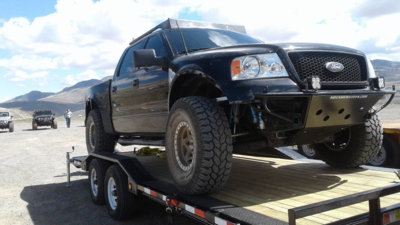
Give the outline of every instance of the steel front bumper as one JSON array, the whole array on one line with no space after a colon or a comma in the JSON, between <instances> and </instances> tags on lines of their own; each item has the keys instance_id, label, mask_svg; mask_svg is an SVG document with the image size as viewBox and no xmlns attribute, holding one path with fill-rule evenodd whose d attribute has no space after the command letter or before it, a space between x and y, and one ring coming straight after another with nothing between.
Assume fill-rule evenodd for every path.
<instances>
[{"instance_id":1,"label":"steel front bumper","mask_svg":"<svg viewBox=\"0 0 400 225\"><path fill-rule=\"evenodd\" d=\"M8 121L0 121L0 129L7 129L8 127Z\"/></svg>"},{"instance_id":2,"label":"steel front bumper","mask_svg":"<svg viewBox=\"0 0 400 225\"><path fill-rule=\"evenodd\" d=\"M384 90L377 91L363 90L358 91L335 91L305 92L280 93L263 95L257 97L266 105L268 101L272 101L290 97L295 102L297 98L306 99L306 104L304 112L297 112L303 114L303 128L316 128L338 126L349 126L362 123L373 114L375 113L373 108L377 103L381 99L386 95L393 96L396 91ZM292 118L286 118L288 122Z\"/></svg>"}]
</instances>

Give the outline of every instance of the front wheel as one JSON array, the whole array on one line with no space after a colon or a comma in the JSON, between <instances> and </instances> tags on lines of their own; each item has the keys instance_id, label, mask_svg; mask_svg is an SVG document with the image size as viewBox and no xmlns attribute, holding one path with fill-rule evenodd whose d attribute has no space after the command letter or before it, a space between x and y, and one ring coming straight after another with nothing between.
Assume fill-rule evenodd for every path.
<instances>
[{"instance_id":1,"label":"front wheel","mask_svg":"<svg viewBox=\"0 0 400 225\"><path fill-rule=\"evenodd\" d=\"M116 143L116 137L112 135L107 134L104 129L101 116L99 111L95 109L92 109L89 114L86 123L86 144L88 153L97 152L108 152L113 153Z\"/></svg>"},{"instance_id":2,"label":"front wheel","mask_svg":"<svg viewBox=\"0 0 400 225\"><path fill-rule=\"evenodd\" d=\"M32 124L32 130L37 130L38 126L37 122L35 121L33 121Z\"/></svg>"},{"instance_id":3,"label":"front wheel","mask_svg":"<svg viewBox=\"0 0 400 225\"><path fill-rule=\"evenodd\" d=\"M14 132L14 122L10 122L9 125L9 132Z\"/></svg>"},{"instance_id":4,"label":"front wheel","mask_svg":"<svg viewBox=\"0 0 400 225\"><path fill-rule=\"evenodd\" d=\"M376 155L381 147L382 143L383 130L381 124L377 115L376 114L362 124L351 127L335 134L333 140L329 142L322 143L311 145L316 151L319 157L328 164L334 167L341 168L354 168L370 162Z\"/></svg>"},{"instance_id":5,"label":"front wheel","mask_svg":"<svg viewBox=\"0 0 400 225\"><path fill-rule=\"evenodd\" d=\"M187 194L200 194L214 192L220 189L227 181L230 173L232 161L232 142L231 135L227 118L222 108L213 100L202 97L193 97L180 98L174 105L171 110L167 125L166 141L167 159L171 175L178 189Z\"/></svg>"},{"instance_id":6,"label":"front wheel","mask_svg":"<svg viewBox=\"0 0 400 225\"><path fill-rule=\"evenodd\" d=\"M58 121L54 120L51 126L53 129L57 129L58 127L57 122Z\"/></svg>"}]
</instances>

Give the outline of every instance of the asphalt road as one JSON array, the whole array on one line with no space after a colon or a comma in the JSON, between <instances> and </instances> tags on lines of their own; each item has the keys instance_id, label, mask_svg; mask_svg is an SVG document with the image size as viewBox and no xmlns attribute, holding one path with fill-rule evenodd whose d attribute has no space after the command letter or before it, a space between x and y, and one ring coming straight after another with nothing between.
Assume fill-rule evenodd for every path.
<instances>
[{"instance_id":1,"label":"asphalt road","mask_svg":"<svg viewBox=\"0 0 400 225\"><path fill-rule=\"evenodd\" d=\"M71 187L66 187L66 152L71 150L71 146L76 146L73 156L86 155L85 134L82 120L78 121L73 120L71 128L67 129L64 121L58 120L59 128L54 130L46 127L41 127L35 131L31 130L31 124L26 122L15 123L15 133L9 133L5 130L0 130L0 225L27 225L31 224L40 225L69 224L93 224L98 225L105 224L109 225L118 224L162 225L167 224L170 219L166 214L163 207L149 200L145 201L141 207L142 211L129 220L120 222L112 220L108 215L104 206L94 205L91 201L88 189L87 173L72 167ZM197 224L183 216L177 215L172 218L173 224L181 225Z\"/></svg>"}]
</instances>

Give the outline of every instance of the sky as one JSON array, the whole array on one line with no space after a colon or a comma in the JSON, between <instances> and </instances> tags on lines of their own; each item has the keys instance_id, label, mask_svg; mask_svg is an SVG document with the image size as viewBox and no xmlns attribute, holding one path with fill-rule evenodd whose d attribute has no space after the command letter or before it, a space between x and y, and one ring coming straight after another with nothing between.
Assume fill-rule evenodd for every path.
<instances>
[{"instance_id":1,"label":"sky","mask_svg":"<svg viewBox=\"0 0 400 225\"><path fill-rule=\"evenodd\" d=\"M90 79L98 79L112 74L121 54L131 40L168 18L199 20L229 24L246 25L247 33L268 43L285 42L311 42L335 44L358 49L366 53L369 58L400 61L400 30L397 25L400 21L400 0L249 0L243 1L221 0L37 0L0 0L0 102L36 90L44 92L57 92L80 81Z\"/></svg>"}]
</instances>

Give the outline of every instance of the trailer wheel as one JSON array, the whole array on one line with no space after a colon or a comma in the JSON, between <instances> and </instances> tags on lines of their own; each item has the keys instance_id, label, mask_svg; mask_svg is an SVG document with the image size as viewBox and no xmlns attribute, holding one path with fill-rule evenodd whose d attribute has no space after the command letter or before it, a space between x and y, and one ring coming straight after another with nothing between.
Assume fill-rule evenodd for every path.
<instances>
[{"instance_id":1,"label":"trailer wheel","mask_svg":"<svg viewBox=\"0 0 400 225\"><path fill-rule=\"evenodd\" d=\"M382 143L383 130L377 114L371 117L373 118L368 119L362 124L351 127L335 134L333 141L324 143L316 144L312 146L317 152L318 156L325 162L333 167L342 168L354 168L370 162L372 158L374 158L381 147Z\"/></svg>"},{"instance_id":2,"label":"trailer wheel","mask_svg":"<svg viewBox=\"0 0 400 225\"><path fill-rule=\"evenodd\" d=\"M222 108L213 100L202 97L196 97L192 96L179 99L173 106L171 110L167 125L166 141L167 157L170 172L178 189L187 194L200 194L214 192L220 189L227 181L230 173L232 161L232 143L231 134L227 118Z\"/></svg>"},{"instance_id":3,"label":"trailer wheel","mask_svg":"<svg viewBox=\"0 0 400 225\"><path fill-rule=\"evenodd\" d=\"M53 120L53 122L51 126L53 129L57 129L58 128L57 121L55 120Z\"/></svg>"},{"instance_id":4,"label":"trailer wheel","mask_svg":"<svg viewBox=\"0 0 400 225\"><path fill-rule=\"evenodd\" d=\"M117 220L122 220L131 217L133 213L137 211L139 204L134 204L136 199L134 194L128 191L128 183L126 174L116 165L112 165L107 169L105 177L104 186L106 202L107 207L109 215L113 218Z\"/></svg>"},{"instance_id":5,"label":"trailer wheel","mask_svg":"<svg viewBox=\"0 0 400 225\"><path fill-rule=\"evenodd\" d=\"M9 125L9 132L14 132L14 122L10 122Z\"/></svg>"},{"instance_id":6,"label":"trailer wheel","mask_svg":"<svg viewBox=\"0 0 400 225\"><path fill-rule=\"evenodd\" d=\"M32 124L32 128L33 130L37 130L38 126L37 122L35 121L33 121Z\"/></svg>"},{"instance_id":7,"label":"trailer wheel","mask_svg":"<svg viewBox=\"0 0 400 225\"><path fill-rule=\"evenodd\" d=\"M104 177L107 167L107 166L102 160L94 159L90 162L90 164L88 174L90 192L92 200L95 204L101 205L104 204Z\"/></svg>"},{"instance_id":8,"label":"trailer wheel","mask_svg":"<svg viewBox=\"0 0 400 225\"><path fill-rule=\"evenodd\" d=\"M369 164L373 166L390 167L391 167L395 168L400 166L400 153L398 149L396 148L396 144L391 135L384 135L383 137L383 141L382 146L377 155L371 160Z\"/></svg>"},{"instance_id":9,"label":"trailer wheel","mask_svg":"<svg viewBox=\"0 0 400 225\"><path fill-rule=\"evenodd\" d=\"M90 111L86 123L86 144L88 153L97 152L108 152L113 153L116 143L116 137L112 135L107 134L104 129L101 116L98 110L95 109Z\"/></svg>"}]
</instances>

